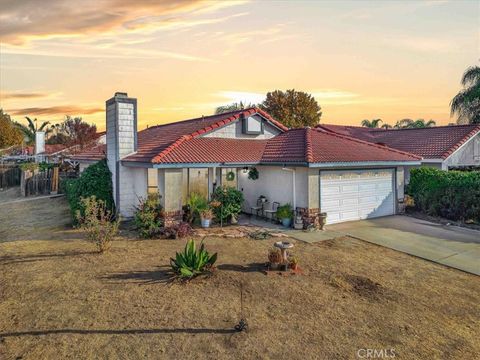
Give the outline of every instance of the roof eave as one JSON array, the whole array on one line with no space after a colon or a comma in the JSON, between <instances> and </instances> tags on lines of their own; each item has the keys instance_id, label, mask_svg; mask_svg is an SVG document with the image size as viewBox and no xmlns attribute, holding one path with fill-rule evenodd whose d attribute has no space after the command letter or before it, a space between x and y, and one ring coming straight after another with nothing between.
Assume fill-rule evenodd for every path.
<instances>
[{"instance_id":1,"label":"roof eave","mask_svg":"<svg viewBox=\"0 0 480 360\"><path fill-rule=\"evenodd\" d=\"M421 160L404 160L402 161L370 161L348 162L322 162L310 163L308 167L319 168L327 168L348 167L371 166L403 166L408 165L412 166L421 165Z\"/></svg>"}]
</instances>

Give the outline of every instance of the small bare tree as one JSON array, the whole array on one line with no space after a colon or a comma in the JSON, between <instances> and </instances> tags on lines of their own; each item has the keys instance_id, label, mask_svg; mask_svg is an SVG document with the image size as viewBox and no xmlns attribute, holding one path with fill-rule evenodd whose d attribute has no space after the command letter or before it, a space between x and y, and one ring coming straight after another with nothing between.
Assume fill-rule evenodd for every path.
<instances>
[{"instance_id":1,"label":"small bare tree","mask_svg":"<svg viewBox=\"0 0 480 360\"><path fill-rule=\"evenodd\" d=\"M85 210L84 212L84 216L81 216L80 211L77 211L77 218L81 228L85 230L87 234L87 239L95 244L99 253L102 253L108 250L111 246L112 241L118 232L119 222L111 211L107 209L105 201L101 200L97 200L95 196L93 196L86 198L81 198L81 203Z\"/></svg>"}]
</instances>

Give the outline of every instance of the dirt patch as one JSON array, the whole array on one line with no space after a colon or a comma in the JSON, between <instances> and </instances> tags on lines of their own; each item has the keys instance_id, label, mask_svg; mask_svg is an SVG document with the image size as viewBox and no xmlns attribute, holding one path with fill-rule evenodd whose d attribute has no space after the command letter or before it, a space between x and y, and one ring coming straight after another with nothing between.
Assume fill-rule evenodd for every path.
<instances>
[{"instance_id":1,"label":"dirt patch","mask_svg":"<svg viewBox=\"0 0 480 360\"><path fill-rule=\"evenodd\" d=\"M18 241L0 243L0 359L95 359L99 358L264 359L301 359L355 359L360 348L395 349L396 357L401 359L448 358L475 358L480 351L478 337L480 284L479 277L347 237L333 240L328 246L312 245L293 240L293 251L305 273L301 276L267 276L257 269L264 263L275 239L260 241L247 238L229 239L207 236L204 240L208 250L219 254L217 270L211 276L186 283L170 282L169 258L184 247L186 240L141 240L127 230L114 242L110 251L102 255L94 253L93 245L85 241L82 232L66 229L51 231L41 226L53 226L52 219L39 222L32 234L12 227L8 236ZM248 319L248 332L236 333L234 327L242 317ZM243 288L243 310L241 304L240 283ZM19 219L8 219L13 223L21 223ZM62 215L57 205L57 218Z\"/></svg>"},{"instance_id":2,"label":"dirt patch","mask_svg":"<svg viewBox=\"0 0 480 360\"><path fill-rule=\"evenodd\" d=\"M332 275L330 279L330 283L334 286L349 292L353 292L360 296L370 299L374 300L378 300L382 298L386 292L384 288L380 283L372 281L371 279L361 276L349 274L339 274L337 275Z\"/></svg>"}]
</instances>

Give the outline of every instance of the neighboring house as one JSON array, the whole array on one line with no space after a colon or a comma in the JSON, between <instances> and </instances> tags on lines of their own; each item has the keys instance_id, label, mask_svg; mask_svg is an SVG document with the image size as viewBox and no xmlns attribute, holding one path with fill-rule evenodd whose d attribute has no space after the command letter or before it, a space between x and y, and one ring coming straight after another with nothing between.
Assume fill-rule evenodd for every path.
<instances>
[{"instance_id":1,"label":"neighboring house","mask_svg":"<svg viewBox=\"0 0 480 360\"><path fill-rule=\"evenodd\" d=\"M464 125L437 126L433 127L413 129L385 129L335 125L322 125L316 126L318 128L353 137L378 144L382 144L392 148L415 154L422 157L421 165L435 167L444 170L454 169L469 166L480 166L480 124ZM409 167L407 169L406 178L407 184L409 179Z\"/></svg>"},{"instance_id":2,"label":"neighboring house","mask_svg":"<svg viewBox=\"0 0 480 360\"><path fill-rule=\"evenodd\" d=\"M190 192L197 192L208 198L216 187L222 185L234 186L243 193L245 198L244 211L249 213L251 206L255 206L260 195L266 196L270 207L273 202L304 208L307 213L315 214L321 211L328 213L327 222L331 223L396 214L398 202L403 200L404 176L404 167L420 165L420 157L412 154L320 129L289 129L260 109L253 108L150 127L137 133L137 101L123 93L116 93L114 97L106 102L107 141L106 155L112 175L115 203L122 216L131 217L140 197L146 196L149 191L159 191L167 220L180 220L182 215L182 208ZM94 161L102 158L105 148L98 147L77 155L76 159L85 165L85 161ZM253 167L259 171L258 180L248 180L248 169ZM227 181L227 173L234 171L235 179Z\"/></svg>"}]
</instances>

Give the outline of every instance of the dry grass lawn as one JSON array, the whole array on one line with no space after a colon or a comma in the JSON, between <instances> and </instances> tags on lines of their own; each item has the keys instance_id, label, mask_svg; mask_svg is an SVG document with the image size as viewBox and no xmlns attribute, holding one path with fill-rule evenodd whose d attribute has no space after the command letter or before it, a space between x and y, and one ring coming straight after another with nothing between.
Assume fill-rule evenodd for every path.
<instances>
[{"instance_id":1,"label":"dry grass lawn","mask_svg":"<svg viewBox=\"0 0 480 360\"><path fill-rule=\"evenodd\" d=\"M127 231L116 241L109 253L100 256L78 231L64 229L62 225L47 238L44 231L36 240L33 232L29 239L15 241L0 243L0 359L135 359L139 358L198 359L337 359L356 358L360 348L395 349L396 358L411 359L473 359L480 351L479 334L480 314L478 310L480 282L478 277L350 238L341 238L316 245L295 242L294 253L299 259L305 274L292 276L266 275L258 270L274 240L206 238L207 249L219 253L218 270L210 278L199 278L187 284L166 281L169 277L168 258L184 246L185 240L137 240ZM232 328L240 319L240 283L244 288L244 313L249 325L248 332L234 333ZM0 208L0 224L4 222L5 210Z\"/></svg>"}]
</instances>

